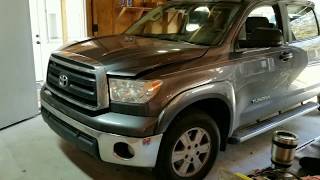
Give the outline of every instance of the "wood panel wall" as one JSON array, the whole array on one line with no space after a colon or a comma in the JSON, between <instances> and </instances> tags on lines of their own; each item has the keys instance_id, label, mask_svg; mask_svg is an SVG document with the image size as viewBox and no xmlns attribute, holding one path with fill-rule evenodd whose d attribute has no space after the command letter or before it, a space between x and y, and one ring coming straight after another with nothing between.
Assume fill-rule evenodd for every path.
<instances>
[{"instance_id":1,"label":"wood panel wall","mask_svg":"<svg viewBox=\"0 0 320 180\"><path fill-rule=\"evenodd\" d=\"M61 0L61 8L62 24L62 33L63 31L62 36L64 37L62 37L64 45L68 40L68 29L67 16L66 1L67 0Z\"/></svg>"},{"instance_id":2,"label":"wood panel wall","mask_svg":"<svg viewBox=\"0 0 320 180\"><path fill-rule=\"evenodd\" d=\"M86 0L86 14L87 18L86 16L87 26L87 36L91 37L92 35L93 37L92 25L93 27L93 11L92 6L93 0Z\"/></svg>"},{"instance_id":3,"label":"wood panel wall","mask_svg":"<svg viewBox=\"0 0 320 180\"><path fill-rule=\"evenodd\" d=\"M100 36L117 34L121 33L126 30L126 29L143 15L147 12L146 8L147 9L152 7L142 7L142 0L133 0L133 6L139 8L131 8L123 13L123 7L120 7L119 0L86 0L87 10L87 18L88 36ZM164 3L167 0L150 0L150 6L155 6L153 5L160 2ZM144 10L139 10L140 7Z\"/></svg>"}]
</instances>

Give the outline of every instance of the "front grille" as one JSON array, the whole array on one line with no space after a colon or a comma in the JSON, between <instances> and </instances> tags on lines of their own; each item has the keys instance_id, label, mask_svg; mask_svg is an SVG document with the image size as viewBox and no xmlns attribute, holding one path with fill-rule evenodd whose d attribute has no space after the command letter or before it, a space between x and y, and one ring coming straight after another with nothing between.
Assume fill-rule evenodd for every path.
<instances>
[{"instance_id":1,"label":"front grille","mask_svg":"<svg viewBox=\"0 0 320 180\"><path fill-rule=\"evenodd\" d=\"M71 63L67 63L65 59L62 61L56 57L51 57L48 65L47 82L48 89L58 96L72 103L84 108L92 110L99 110L106 107L107 105L98 101L106 101L106 98L101 99L101 97L107 97L107 94L102 94L107 92L107 91L99 89L104 87L106 77L105 74L93 68L94 70L75 65ZM61 79L62 75L68 79L61 84ZM104 79L100 78L101 75Z\"/></svg>"}]
</instances>

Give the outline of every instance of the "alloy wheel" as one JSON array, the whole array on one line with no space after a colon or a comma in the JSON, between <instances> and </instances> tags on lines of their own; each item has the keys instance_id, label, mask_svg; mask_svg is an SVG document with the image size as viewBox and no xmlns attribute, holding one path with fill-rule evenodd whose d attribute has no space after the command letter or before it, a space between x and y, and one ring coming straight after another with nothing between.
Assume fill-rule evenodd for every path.
<instances>
[{"instance_id":1,"label":"alloy wheel","mask_svg":"<svg viewBox=\"0 0 320 180\"><path fill-rule=\"evenodd\" d=\"M173 169L175 173L181 177L190 177L194 175L199 172L209 159L211 150L211 140L208 132L204 129L197 127L198 128L193 128L183 133L177 141L174 147L172 152L171 163Z\"/></svg>"}]
</instances>

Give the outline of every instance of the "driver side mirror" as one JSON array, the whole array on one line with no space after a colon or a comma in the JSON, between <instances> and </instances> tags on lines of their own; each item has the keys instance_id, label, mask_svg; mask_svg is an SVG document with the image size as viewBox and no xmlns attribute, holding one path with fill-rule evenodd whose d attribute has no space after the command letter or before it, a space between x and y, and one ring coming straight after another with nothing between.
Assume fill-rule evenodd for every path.
<instances>
[{"instance_id":1,"label":"driver side mirror","mask_svg":"<svg viewBox=\"0 0 320 180\"><path fill-rule=\"evenodd\" d=\"M249 35L248 40L239 40L239 47L242 48L259 48L274 47L278 47L282 45L283 45L283 36L281 30L277 29L269 28L256 28L253 33Z\"/></svg>"}]
</instances>

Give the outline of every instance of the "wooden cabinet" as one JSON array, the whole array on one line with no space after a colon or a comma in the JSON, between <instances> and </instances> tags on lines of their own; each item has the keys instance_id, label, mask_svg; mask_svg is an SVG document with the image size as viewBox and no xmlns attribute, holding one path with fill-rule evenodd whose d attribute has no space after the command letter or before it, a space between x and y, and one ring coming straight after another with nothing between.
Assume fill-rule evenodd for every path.
<instances>
[{"instance_id":1,"label":"wooden cabinet","mask_svg":"<svg viewBox=\"0 0 320 180\"><path fill-rule=\"evenodd\" d=\"M132 6L121 6L123 0L87 0L87 16L88 36L99 36L117 34L124 32L125 30L149 11L158 5L162 4L166 2L166 0L133 0Z\"/></svg>"}]
</instances>

